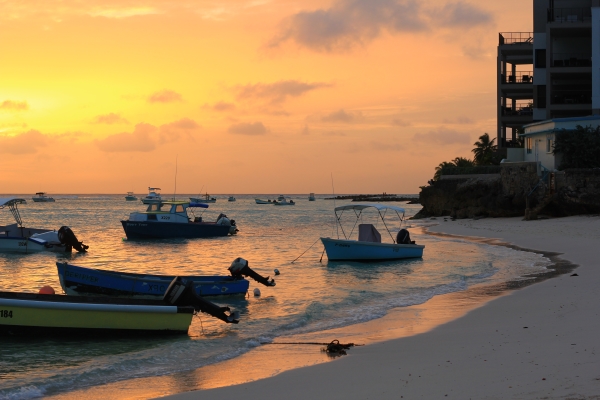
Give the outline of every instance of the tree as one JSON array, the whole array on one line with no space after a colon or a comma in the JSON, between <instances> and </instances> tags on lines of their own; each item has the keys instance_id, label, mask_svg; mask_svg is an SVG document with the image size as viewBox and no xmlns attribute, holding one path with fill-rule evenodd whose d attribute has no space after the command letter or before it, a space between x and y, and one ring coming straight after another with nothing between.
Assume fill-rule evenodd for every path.
<instances>
[{"instance_id":1,"label":"tree","mask_svg":"<svg viewBox=\"0 0 600 400\"><path fill-rule=\"evenodd\" d=\"M433 179L434 181L439 179L445 169L452 168L461 167L461 168L474 166L474 161L470 160L463 157L456 157L455 159L449 162L443 162L438 165L435 169L435 173Z\"/></svg>"},{"instance_id":2,"label":"tree","mask_svg":"<svg viewBox=\"0 0 600 400\"><path fill-rule=\"evenodd\" d=\"M494 154L498 148L494 143L495 139L490 140L489 133L485 133L479 137L479 141L474 143L475 148L471 150L474 154L474 160L475 164L480 165L494 165Z\"/></svg>"}]
</instances>

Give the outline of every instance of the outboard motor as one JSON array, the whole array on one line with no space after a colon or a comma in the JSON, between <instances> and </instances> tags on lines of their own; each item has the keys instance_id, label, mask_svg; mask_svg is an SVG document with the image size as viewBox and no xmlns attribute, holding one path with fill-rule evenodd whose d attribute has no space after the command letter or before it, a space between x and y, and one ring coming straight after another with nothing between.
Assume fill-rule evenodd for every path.
<instances>
[{"instance_id":1,"label":"outboard motor","mask_svg":"<svg viewBox=\"0 0 600 400\"><path fill-rule=\"evenodd\" d=\"M266 278L257 273L248 266L249 265L248 261L239 257L234 260L229 268L231 275L235 277L244 276L250 277L256 281L266 286L275 286L275 281L267 276Z\"/></svg>"},{"instance_id":2,"label":"outboard motor","mask_svg":"<svg viewBox=\"0 0 600 400\"><path fill-rule=\"evenodd\" d=\"M229 233L233 235L239 231L236 226L236 224L235 220L231 219L231 220L223 213L222 213L217 217L217 221L216 224L219 225L229 226L230 228Z\"/></svg>"},{"instance_id":3,"label":"outboard motor","mask_svg":"<svg viewBox=\"0 0 600 400\"><path fill-rule=\"evenodd\" d=\"M415 242L411 241L409 233L406 229L400 229L400 231L398 232L396 240L397 244L415 244Z\"/></svg>"},{"instance_id":4,"label":"outboard motor","mask_svg":"<svg viewBox=\"0 0 600 400\"><path fill-rule=\"evenodd\" d=\"M227 323L239 324L239 312L231 312L229 307L221 307L198 296L195 290L193 280L184 281L181 277L175 277L167 289L163 297L164 301L171 305L182 306L193 306L195 310L203 312L221 320Z\"/></svg>"},{"instance_id":5,"label":"outboard motor","mask_svg":"<svg viewBox=\"0 0 600 400\"><path fill-rule=\"evenodd\" d=\"M60 242L65 245L65 252L71 252L73 247L79 252L85 252L90 247L83 244L83 242L78 240L71 229L67 226L62 226L58 231L58 237Z\"/></svg>"}]
</instances>

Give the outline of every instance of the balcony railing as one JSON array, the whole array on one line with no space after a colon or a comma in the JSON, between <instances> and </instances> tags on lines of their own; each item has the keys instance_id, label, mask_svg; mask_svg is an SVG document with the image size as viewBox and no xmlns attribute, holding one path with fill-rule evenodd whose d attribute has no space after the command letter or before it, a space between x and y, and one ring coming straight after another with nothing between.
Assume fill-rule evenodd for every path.
<instances>
[{"instance_id":1,"label":"balcony railing","mask_svg":"<svg viewBox=\"0 0 600 400\"><path fill-rule=\"evenodd\" d=\"M512 44L528 44L533 45L533 32L500 32L499 35L499 45Z\"/></svg>"},{"instance_id":2,"label":"balcony railing","mask_svg":"<svg viewBox=\"0 0 600 400\"><path fill-rule=\"evenodd\" d=\"M514 75L510 75L506 76L502 73L501 80L502 78L502 83L529 83L529 84L533 83L533 72L531 71L517 71Z\"/></svg>"},{"instance_id":3,"label":"balcony railing","mask_svg":"<svg viewBox=\"0 0 600 400\"><path fill-rule=\"evenodd\" d=\"M502 110L502 115L505 116L532 116L533 114L533 108L530 102L526 103L528 104L517 104L514 109L510 107L504 107Z\"/></svg>"},{"instance_id":4,"label":"balcony railing","mask_svg":"<svg viewBox=\"0 0 600 400\"><path fill-rule=\"evenodd\" d=\"M587 53L553 53L552 58L552 67L592 67L592 61L591 54Z\"/></svg>"},{"instance_id":5,"label":"balcony railing","mask_svg":"<svg viewBox=\"0 0 600 400\"><path fill-rule=\"evenodd\" d=\"M574 23L591 22L591 7L587 7L585 8L552 8L548 9L548 22L565 23Z\"/></svg>"}]
</instances>

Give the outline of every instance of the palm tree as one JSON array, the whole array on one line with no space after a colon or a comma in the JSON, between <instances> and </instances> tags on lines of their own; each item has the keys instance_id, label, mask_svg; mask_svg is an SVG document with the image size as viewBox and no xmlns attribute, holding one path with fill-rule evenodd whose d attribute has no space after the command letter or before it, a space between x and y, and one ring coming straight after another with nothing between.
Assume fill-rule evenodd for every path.
<instances>
[{"instance_id":1,"label":"palm tree","mask_svg":"<svg viewBox=\"0 0 600 400\"><path fill-rule=\"evenodd\" d=\"M465 167L470 167L474 166L474 161L470 160L463 157L456 157L455 159L449 162L443 162L438 165L435 169L435 174L432 180L439 180L440 176L443 174L443 170L448 168Z\"/></svg>"},{"instance_id":2,"label":"palm tree","mask_svg":"<svg viewBox=\"0 0 600 400\"><path fill-rule=\"evenodd\" d=\"M497 147L494 143L495 139L490 140L489 133L485 133L479 137L479 141L474 143L475 148L471 150L474 154L474 160L477 165L489 165L493 164L493 156L496 151Z\"/></svg>"},{"instance_id":3,"label":"palm tree","mask_svg":"<svg viewBox=\"0 0 600 400\"><path fill-rule=\"evenodd\" d=\"M475 165L474 161L463 157L456 157L452 162L456 167L460 167L463 168L468 167L472 167Z\"/></svg>"}]
</instances>

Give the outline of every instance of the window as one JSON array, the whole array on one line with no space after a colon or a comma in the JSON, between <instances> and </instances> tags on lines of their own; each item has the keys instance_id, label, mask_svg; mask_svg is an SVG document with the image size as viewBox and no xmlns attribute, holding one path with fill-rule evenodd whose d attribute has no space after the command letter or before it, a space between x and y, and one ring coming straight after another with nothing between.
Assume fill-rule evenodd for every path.
<instances>
[{"instance_id":1,"label":"window","mask_svg":"<svg viewBox=\"0 0 600 400\"><path fill-rule=\"evenodd\" d=\"M180 213L184 211L184 209L183 205L177 205L176 208L175 212Z\"/></svg>"},{"instance_id":2,"label":"window","mask_svg":"<svg viewBox=\"0 0 600 400\"><path fill-rule=\"evenodd\" d=\"M534 88L535 103L534 107L537 108L546 108L546 85L535 85Z\"/></svg>"},{"instance_id":3,"label":"window","mask_svg":"<svg viewBox=\"0 0 600 400\"><path fill-rule=\"evenodd\" d=\"M526 152L527 154L531 154L532 152L532 138L528 137L526 139Z\"/></svg>"}]
</instances>

